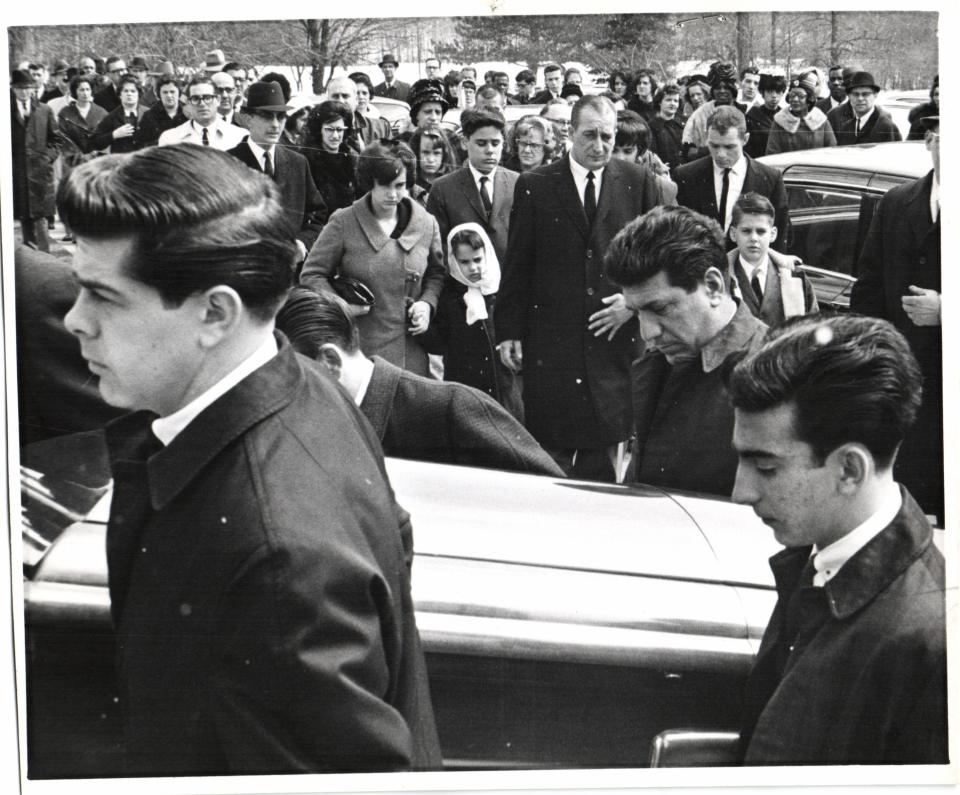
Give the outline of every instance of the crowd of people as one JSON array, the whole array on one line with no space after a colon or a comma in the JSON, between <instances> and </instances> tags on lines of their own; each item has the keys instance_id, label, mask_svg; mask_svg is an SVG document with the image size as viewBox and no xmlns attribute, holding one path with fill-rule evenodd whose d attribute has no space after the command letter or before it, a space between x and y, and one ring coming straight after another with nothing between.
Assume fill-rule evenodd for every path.
<instances>
[{"instance_id":1,"label":"crowd of people","mask_svg":"<svg viewBox=\"0 0 960 795\"><path fill-rule=\"evenodd\" d=\"M786 546L833 550L834 568L801 590L851 578L898 577L904 593L833 646L817 628L843 618L820 604L819 624L802 626L822 668L787 645L800 560L762 650L742 751L747 762L941 761L946 732L937 720L943 659L935 600L914 605L915 635L877 629L906 620L900 600L943 573L923 512L944 520L940 318L938 81L913 122L933 158L929 176L883 199L864 246L851 308L876 318L820 316L815 292L786 248L790 220L783 177L756 156L805 148L901 140L900 132L876 101L881 87L862 67L835 65L825 87L814 69L790 79L723 62L674 83L647 69L611 72L606 91L588 90L580 71L548 63L540 90L530 69L510 75L467 68L445 74L437 58L424 62L425 77L409 86L396 79L397 58L384 54L378 85L362 71L333 78L324 97L296 97L284 75L254 71L214 50L187 80L166 61L151 70L142 58L53 63L50 86L29 62L11 76L15 211L24 244L17 257L18 303L47 309L19 319L22 442L107 425L115 488L108 545L114 618L124 650L134 773L423 768L438 765L438 750L409 597L410 521L395 503L378 454L612 482L623 480L728 497L752 505ZM207 679L172 670L156 681L159 637L170 637L170 619L156 606L181 600L169 577L185 525L199 533L205 522L243 527L224 555L203 530L204 560L218 560L195 601L197 633L177 625L177 660L198 660L219 599L238 596L223 625L225 673L213 673L221 699L195 720ZM875 683L851 700L849 722L876 725L885 708L895 731L823 747L837 704L804 696L803 664L822 678L869 642L932 652L898 674L923 683L928 723ZM37 350L34 328L65 312L64 290L50 291L49 231L56 209L67 236L80 242L72 263L80 291L64 322L71 337ZM411 121L397 128L379 116L372 96L407 102ZM923 246L906 244L903 206L917 206ZM857 553L867 544L894 545L878 571ZM329 539L318 543L305 531L321 504ZM898 561L923 554L925 570L906 583ZM63 406L98 404L85 368L97 375L102 402L80 418ZM328 621L344 638L326 646L313 629ZM507 105L530 105L533 112L508 125ZM870 395L884 389L889 399L859 416ZM42 362L57 359L57 376L46 377Z\"/></svg>"}]
</instances>

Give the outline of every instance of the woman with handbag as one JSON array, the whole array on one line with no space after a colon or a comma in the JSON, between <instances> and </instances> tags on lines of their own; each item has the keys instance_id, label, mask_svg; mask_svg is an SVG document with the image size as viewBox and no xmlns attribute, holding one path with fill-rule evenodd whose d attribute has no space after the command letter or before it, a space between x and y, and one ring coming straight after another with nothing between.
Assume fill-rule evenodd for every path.
<instances>
[{"instance_id":1,"label":"woman with handbag","mask_svg":"<svg viewBox=\"0 0 960 795\"><path fill-rule=\"evenodd\" d=\"M369 146L359 158L358 185L365 193L349 207L334 212L307 257L300 277L301 284L315 290L337 293L349 303L357 321L361 348L367 356L378 355L396 365L421 375L429 375L428 356L416 338L428 329L444 281L444 271L439 230L436 220L408 195L416 177L416 156L404 143L391 146L376 144Z\"/></svg>"}]
</instances>

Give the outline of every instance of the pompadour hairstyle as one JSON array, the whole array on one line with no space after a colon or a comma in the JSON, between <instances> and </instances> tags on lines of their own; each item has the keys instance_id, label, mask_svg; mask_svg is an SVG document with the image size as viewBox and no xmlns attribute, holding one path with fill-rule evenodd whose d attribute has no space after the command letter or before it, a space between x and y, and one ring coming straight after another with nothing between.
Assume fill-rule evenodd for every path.
<instances>
[{"instance_id":1,"label":"pompadour hairstyle","mask_svg":"<svg viewBox=\"0 0 960 795\"><path fill-rule=\"evenodd\" d=\"M327 292L317 292L300 286L292 288L276 317L276 328L288 337L294 350L313 359L317 359L323 344L333 343L349 354L360 349L359 331L343 300Z\"/></svg>"},{"instance_id":2,"label":"pompadour hairstyle","mask_svg":"<svg viewBox=\"0 0 960 795\"><path fill-rule=\"evenodd\" d=\"M274 182L225 152L191 143L167 147L150 147L127 155L108 155L77 166L60 185L57 202L59 213L77 238L103 239L129 235L134 246L124 266L128 276L158 290L166 306L179 306L189 296L220 284L234 288L253 317L265 322L272 318L291 285L298 253L294 240L283 232L286 228L279 192Z\"/></svg>"},{"instance_id":3,"label":"pompadour hairstyle","mask_svg":"<svg viewBox=\"0 0 960 795\"><path fill-rule=\"evenodd\" d=\"M762 412L788 403L795 407L795 437L811 446L819 462L844 443L860 443L869 450L880 468L891 466L899 445L914 423L921 399L921 371L907 341L888 321L856 315L819 316L812 315L793 318L770 331L761 347L741 360L729 375L728 388L733 407L744 412Z\"/></svg>"},{"instance_id":4,"label":"pompadour hairstyle","mask_svg":"<svg viewBox=\"0 0 960 795\"><path fill-rule=\"evenodd\" d=\"M724 238L719 224L714 220L685 207L661 207L653 209L633 220L618 233L610 243L605 259L605 269L608 277L623 288L637 286L663 272L670 284L690 292L703 282L707 270L712 267L724 272L726 267L726 259Z\"/></svg>"}]
</instances>

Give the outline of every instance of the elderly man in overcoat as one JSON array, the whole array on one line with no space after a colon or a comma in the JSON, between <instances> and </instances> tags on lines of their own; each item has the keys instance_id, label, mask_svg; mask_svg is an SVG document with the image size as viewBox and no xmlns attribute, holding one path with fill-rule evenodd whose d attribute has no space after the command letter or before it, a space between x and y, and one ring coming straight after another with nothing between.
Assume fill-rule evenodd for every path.
<instances>
[{"instance_id":1,"label":"elderly man in overcoat","mask_svg":"<svg viewBox=\"0 0 960 795\"><path fill-rule=\"evenodd\" d=\"M36 98L36 82L26 70L14 70L11 82L11 138L14 208L14 218L20 221L24 244L46 252L50 250L47 218L53 216L55 211L55 192L54 165L62 144L56 120L51 110Z\"/></svg>"},{"instance_id":2,"label":"elderly man in overcoat","mask_svg":"<svg viewBox=\"0 0 960 795\"><path fill-rule=\"evenodd\" d=\"M604 274L603 259L610 241L629 221L655 206L659 196L655 178L644 166L612 159L617 115L612 103L600 96L586 96L573 107L572 152L558 161L521 175L516 183L504 272L498 297L497 333L502 359L509 368L522 371L525 423L535 438L552 454L568 475L609 480L616 478L613 455L618 443L629 438L632 426L630 367L636 345L637 325L632 312L624 307L623 296Z\"/></svg>"}]
</instances>

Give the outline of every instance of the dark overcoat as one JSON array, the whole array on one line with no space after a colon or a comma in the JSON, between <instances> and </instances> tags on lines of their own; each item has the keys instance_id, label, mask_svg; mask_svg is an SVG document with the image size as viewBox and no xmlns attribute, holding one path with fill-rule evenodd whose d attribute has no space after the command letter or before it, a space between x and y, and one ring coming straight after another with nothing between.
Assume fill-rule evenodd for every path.
<instances>
[{"instance_id":1,"label":"dark overcoat","mask_svg":"<svg viewBox=\"0 0 960 795\"><path fill-rule=\"evenodd\" d=\"M907 491L901 488L904 503L893 521L847 562L823 588L799 585L812 548L787 548L770 559L778 590L778 599L747 686L745 716L741 737L746 764L942 764L947 762L945 602L944 558L932 541L931 526Z\"/></svg>"},{"instance_id":2,"label":"dark overcoat","mask_svg":"<svg viewBox=\"0 0 960 795\"><path fill-rule=\"evenodd\" d=\"M140 126L140 121L149 108L143 105L139 105L135 114L126 114L122 106L118 106L108 113L98 124L91 139L93 150L109 150L112 154L132 152L144 147ZM129 122L134 125L134 132L132 136L118 139L113 138L113 131ZM136 115L136 122L129 121L131 115Z\"/></svg>"},{"instance_id":3,"label":"dark overcoat","mask_svg":"<svg viewBox=\"0 0 960 795\"><path fill-rule=\"evenodd\" d=\"M17 100L11 89L10 95L11 113L11 137L14 213L16 219L37 219L54 215L56 209L55 200L54 163L58 157L62 142L54 114L47 105L40 103L33 97L30 101L30 112L25 124L19 112Z\"/></svg>"},{"instance_id":4,"label":"dark overcoat","mask_svg":"<svg viewBox=\"0 0 960 795\"><path fill-rule=\"evenodd\" d=\"M902 297L909 295L909 285L941 291L941 224L932 220L930 201L933 176L933 170L924 177L892 189L882 197L871 223L858 263L858 279L851 292L851 311L888 320L906 337L920 365L924 380L922 405L914 427L905 439L896 463L896 475L927 511L943 518L943 365L942 326L916 326L902 309Z\"/></svg>"},{"instance_id":5,"label":"dark overcoat","mask_svg":"<svg viewBox=\"0 0 960 795\"><path fill-rule=\"evenodd\" d=\"M631 433L630 365L639 328L634 318L619 328L612 341L594 335L588 327L590 315L606 307L601 299L621 292L604 274L603 260L611 240L627 223L657 205L659 191L654 176L643 166L611 159L605 168L593 226L589 225L569 165L569 156L518 176L509 231L508 249L498 299L497 340L521 340L523 348L524 405L526 425L543 446L556 449L604 447L626 439Z\"/></svg>"},{"instance_id":6,"label":"dark overcoat","mask_svg":"<svg viewBox=\"0 0 960 795\"><path fill-rule=\"evenodd\" d=\"M79 112L74 102L65 106L57 116L59 130L65 141L62 152L67 165L73 166L82 161L84 155L90 152L94 149L91 138L96 127L106 116L107 112L95 103L91 103L85 119Z\"/></svg>"},{"instance_id":7,"label":"dark overcoat","mask_svg":"<svg viewBox=\"0 0 960 795\"><path fill-rule=\"evenodd\" d=\"M523 426L493 399L479 391L459 383L441 382L405 371L378 357L373 357L374 370L360 407L370 421L382 443L385 455L432 462L491 468L563 477L563 472Z\"/></svg>"},{"instance_id":8,"label":"dark overcoat","mask_svg":"<svg viewBox=\"0 0 960 795\"><path fill-rule=\"evenodd\" d=\"M168 446L144 459L150 413L136 412L108 425L107 436L115 485L108 530L109 585L118 649L119 698L124 711L129 775L181 775L395 770L439 765L439 750L410 589L412 541L408 515L396 505L374 433L344 391L282 339L280 353L199 414Z\"/></svg>"},{"instance_id":9,"label":"dark overcoat","mask_svg":"<svg viewBox=\"0 0 960 795\"><path fill-rule=\"evenodd\" d=\"M327 208L320 193L315 184L306 157L278 145L274 150L274 180L279 187L290 237L302 241L308 252L319 235L327 216ZM255 170L262 173L261 165L246 141L227 151Z\"/></svg>"},{"instance_id":10,"label":"dark overcoat","mask_svg":"<svg viewBox=\"0 0 960 795\"><path fill-rule=\"evenodd\" d=\"M838 145L850 145L891 141L898 142L903 140L899 129L888 112L876 105L873 113L867 123L861 127L860 137L856 136L856 118L848 102L834 108L828 115L828 121L833 129Z\"/></svg>"},{"instance_id":11,"label":"dark overcoat","mask_svg":"<svg viewBox=\"0 0 960 795\"><path fill-rule=\"evenodd\" d=\"M756 192L770 200L775 210L775 225L779 231L773 247L782 251L786 250L789 226L789 207L783 179L779 170L744 155L747 159L747 169L741 193ZM675 173L678 188L677 203L716 220L719 210L714 186L712 158L708 155L678 168ZM728 241L728 248L733 246Z\"/></svg>"}]
</instances>

